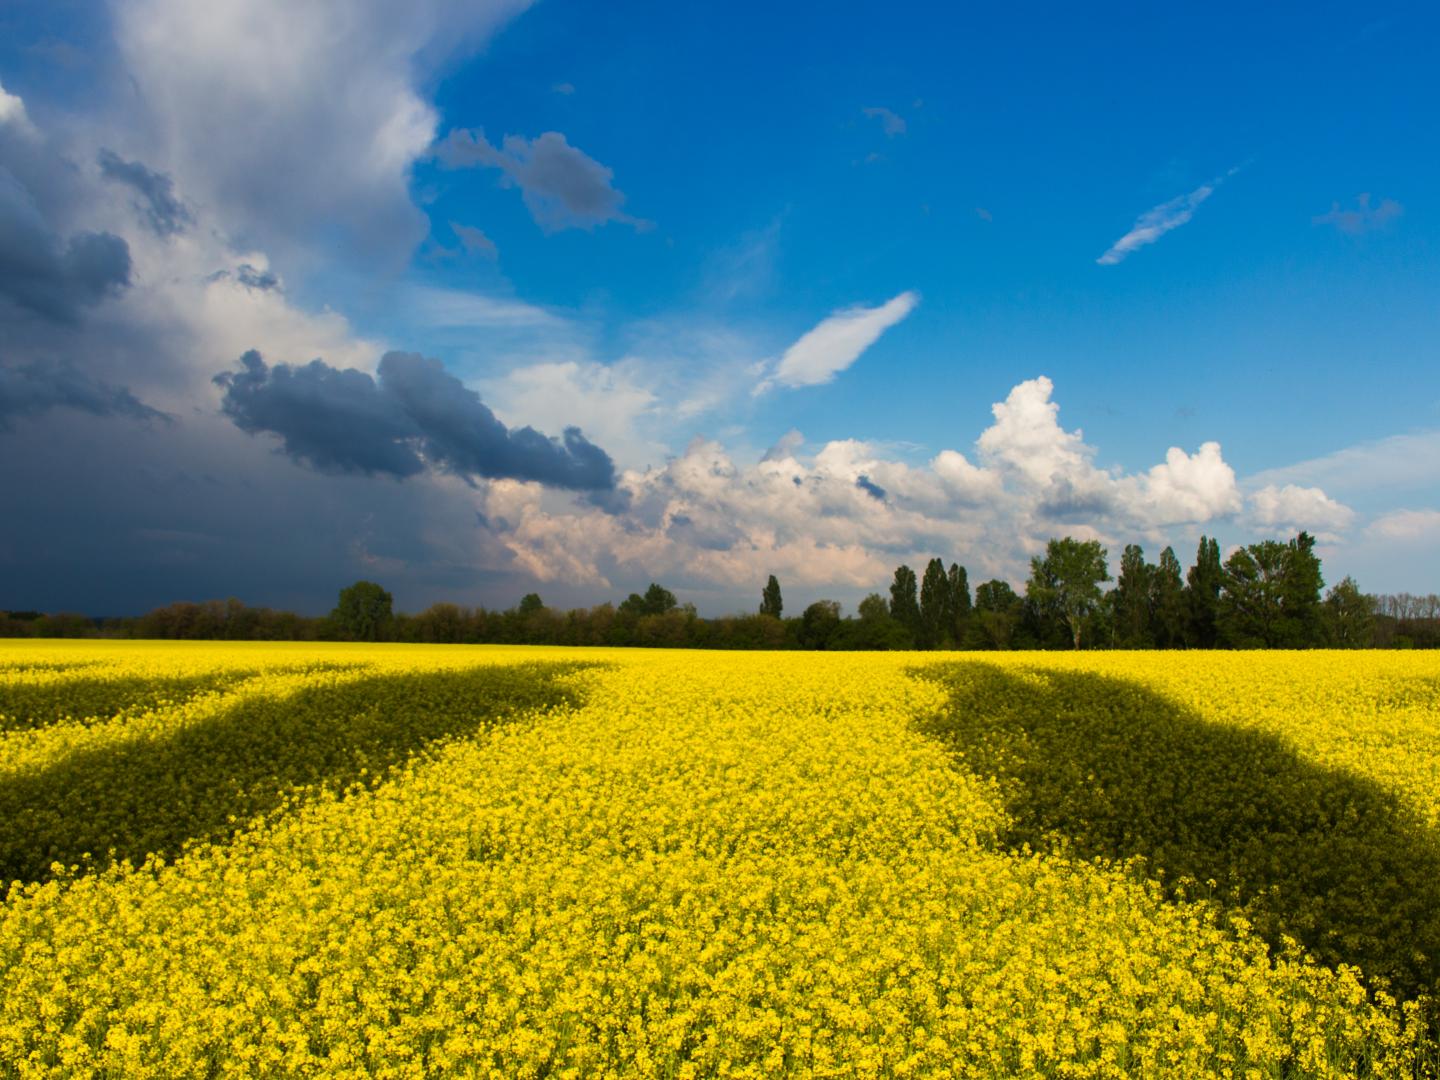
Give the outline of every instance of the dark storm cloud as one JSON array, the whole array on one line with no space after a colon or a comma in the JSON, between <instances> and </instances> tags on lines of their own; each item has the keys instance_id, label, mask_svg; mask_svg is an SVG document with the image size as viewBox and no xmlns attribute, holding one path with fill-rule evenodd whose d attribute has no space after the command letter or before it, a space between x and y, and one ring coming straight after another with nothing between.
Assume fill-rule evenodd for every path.
<instances>
[{"instance_id":1,"label":"dark storm cloud","mask_svg":"<svg viewBox=\"0 0 1440 1080\"><path fill-rule=\"evenodd\" d=\"M192 214L182 201L176 197L172 180L169 176L152 171L138 161L127 162L112 151L102 148L97 159L102 175L108 180L124 184L137 192L144 201L139 207L143 218L157 235L166 236L178 234L195 221Z\"/></svg>"},{"instance_id":2,"label":"dark storm cloud","mask_svg":"<svg viewBox=\"0 0 1440 1080\"><path fill-rule=\"evenodd\" d=\"M651 227L652 223L632 217L620 210L626 196L612 185L614 171L568 143L563 133L545 132L533 140L508 134L498 148L488 142L482 130L454 129L434 150L435 157L447 168L486 167L501 169L505 183L519 187L525 204L538 224L549 233L571 227L589 228L613 220L642 229Z\"/></svg>"},{"instance_id":3,"label":"dark storm cloud","mask_svg":"<svg viewBox=\"0 0 1440 1080\"><path fill-rule=\"evenodd\" d=\"M0 163L0 294L19 306L54 321L75 322L81 310L123 290L130 282L131 259L126 241L110 233L78 232L64 239L48 223L31 193L12 172Z\"/></svg>"},{"instance_id":4,"label":"dark storm cloud","mask_svg":"<svg viewBox=\"0 0 1440 1080\"><path fill-rule=\"evenodd\" d=\"M225 390L221 410L247 433L271 432L281 436L283 452L322 471L380 473L402 478L422 472L425 466L412 444L417 433L413 423L368 374L353 369L339 370L317 359L297 368L283 363L267 367L258 351L250 350L240 358L241 372L220 374L214 381Z\"/></svg>"},{"instance_id":5,"label":"dark storm cloud","mask_svg":"<svg viewBox=\"0 0 1440 1080\"><path fill-rule=\"evenodd\" d=\"M411 353L389 352L380 360L378 380L361 371L336 369L317 359L299 368L284 364L268 366L253 349L241 358L241 371L219 375L214 381L224 390L221 410L246 432L279 434L285 454L325 471L385 474L404 479L432 466L463 477L506 478L532 481L569 490L598 491L615 488L615 468L609 454L588 441L577 427L566 428L560 441L526 427L508 430L474 392L445 370L439 361Z\"/></svg>"},{"instance_id":6,"label":"dark storm cloud","mask_svg":"<svg viewBox=\"0 0 1440 1080\"><path fill-rule=\"evenodd\" d=\"M148 421L169 419L165 415L139 401L126 389L106 384L77 369L36 364L19 367L0 367L0 430L7 430L15 419L37 416L55 409L72 409L98 416L116 416Z\"/></svg>"}]
</instances>

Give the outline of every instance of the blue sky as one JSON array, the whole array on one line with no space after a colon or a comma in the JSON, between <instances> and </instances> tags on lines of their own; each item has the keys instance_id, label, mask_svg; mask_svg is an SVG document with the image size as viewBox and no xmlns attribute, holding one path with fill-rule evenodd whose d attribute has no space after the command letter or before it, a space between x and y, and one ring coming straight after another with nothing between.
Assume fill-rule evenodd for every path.
<instances>
[{"instance_id":1,"label":"blue sky","mask_svg":"<svg viewBox=\"0 0 1440 1080\"><path fill-rule=\"evenodd\" d=\"M326 3L148 0L125 4L20 0L0 17L0 475L17 512L0 525L1 606L123 611L216 595L320 611L354 577L382 579L408 609L442 598L504 606L533 588L557 604L597 603L660 579L709 613L753 607L766 574L778 573L791 603L882 590L895 563L939 556L1018 583L1046 537L1068 533L1191 556L1202 532L1231 545L1306 528L1320 536L1327 574L1375 591L1435 591L1440 537L1440 91L1432 71L1440 21L1428 5L1074 9L1056 4L960 13L947 6L840 5L821 14L773 5Z\"/></svg>"}]
</instances>

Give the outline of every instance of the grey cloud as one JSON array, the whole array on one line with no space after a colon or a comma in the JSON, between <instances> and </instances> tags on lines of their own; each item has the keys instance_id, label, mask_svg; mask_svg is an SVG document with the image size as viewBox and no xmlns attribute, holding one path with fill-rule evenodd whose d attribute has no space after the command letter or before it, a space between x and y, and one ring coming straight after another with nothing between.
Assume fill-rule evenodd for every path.
<instances>
[{"instance_id":1,"label":"grey cloud","mask_svg":"<svg viewBox=\"0 0 1440 1080\"><path fill-rule=\"evenodd\" d=\"M299 368L282 363L269 368L256 350L250 350L241 357L241 372L217 375L214 382L225 390L221 410L243 430L254 435L265 430L281 436L283 452L322 471L380 473L402 478L420 473L425 467L411 443L417 434L414 424L368 374L353 369L339 370L317 359Z\"/></svg>"},{"instance_id":2,"label":"grey cloud","mask_svg":"<svg viewBox=\"0 0 1440 1080\"><path fill-rule=\"evenodd\" d=\"M1398 202L1389 198L1382 199L1378 205L1371 206L1371 194L1363 193L1357 197L1355 208L1342 210L1338 202L1333 202L1330 212L1312 218L1313 224L1329 224L1350 235L1358 235L1382 228L1403 214L1403 206Z\"/></svg>"},{"instance_id":3,"label":"grey cloud","mask_svg":"<svg viewBox=\"0 0 1440 1080\"><path fill-rule=\"evenodd\" d=\"M247 263L239 265L235 272L236 280L245 287L261 291L269 291L280 288L280 280L272 270L260 270Z\"/></svg>"},{"instance_id":4,"label":"grey cloud","mask_svg":"<svg viewBox=\"0 0 1440 1080\"><path fill-rule=\"evenodd\" d=\"M884 502L887 500L887 493L885 489L875 483L866 475L862 474L856 479L856 487L868 494L879 501Z\"/></svg>"},{"instance_id":5,"label":"grey cloud","mask_svg":"<svg viewBox=\"0 0 1440 1080\"><path fill-rule=\"evenodd\" d=\"M247 433L270 432L280 436L285 454L325 471L414 476L430 466L467 478L512 478L578 491L605 491L616 486L613 460L574 427L566 428L560 441L527 427L508 430L479 398L435 360L411 353L389 352L380 360L378 380L361 371L336 369L317 359L301 367L279 364L269 367L253 349L241 358L241 370L216 376L215 382L223 389L222 411Z\"/></svg>"},{"instance_id":6,"label":"grey cloud","mask_svg":"<svg viewBox=\"0 0 1440 1080\"><path fill-rule=\"evenodd\" d=\"M103 178L128 186L138 193L144 201L139 207L146 222L157 235L166 236L178 234L195 222L192 213L175 194L173 182L169 176L152 171L138 161L126 161L111 150L102 148L97 159Z\"/></svg>"},{"instance_id":7,"label":"grey cloud","mask_svg":"<svg viewBox=\"0 0 1440 1080\"><path fill-rule=\"evenodd\" d=\"M744 533L732 523L719 521L697 522L687 515L677 514L672 516L666 530L666 535L675 542L710 551L727 551L744 540Z\"/></svg>"},{"instance_id":8,"label":"grey cloud","mask_svg":"<svg viewBox=\"0 0 1440 1080\"><path fill-rule=\"evenodd\" d=\"M81 310L123 290L130 282L131 261L127 243L111 233L78 232L63 240L46 220L30 192L7 168L0 164L0 295L27 309L55 321L76 322Z\"/></svg>"},{"instance_id":9,"label":"grey cloud","mask_svg":"<svg viewBox=\"0 0 1440 1080\"><path fill-rule=\"evenodd\" d=\"M435 156L443 166L454 169L479 166L501 169L505 183L519 187L524 201L533 218L547 233L574 227L589 229L612 220L644 229L653 225L620 210L626 196L613 187L613 171L569 144L563 133L546 132L532 140L508 134L498 148L488 142L480 129L455 129L435 148Z\"/></svg>"},{"instance_id":10,"label":"grey cloud","mask_svg":"<svg viewBox=\"0 0 1440 1080\"><path fill-rule=\"evenodd\" d=\"M1036 509L1042 517L1062 522L1075 522L1086 521L1100 515L1110 514L1116 510L1114 499L1108 492L1097 488L1086 489L1067 477L1058 477L1051 482Z\"/></svg>"},{"instance_id":11,"label":"grey cloud","mask_svg":"<svg viewBox=\"0 0 1440 1080\"><path fill-rule=\"evenodd\" d=\"M498 257L498 249L492 240L480 229L451 221L450 227L467 252L493 259Z\"/></svg>"},{"instance_id":12,"label":"grey cloud","mask_svg":"<svg viewBox=\"0 0 1440 1080\"><path fill-rule=\"evenodd\" d=\"M0 367L0 430L8 429L15 419L34 417L55 409L72 409L98 416L116 416L145 421L169 420L164 414L144 404L125 388L109 385L75 368L33 363L18 367Z\"/></svg>"},{"instance_id":13,"label":"grey cloud","mask_svg":"<svg viewBox=\"0 0 1440 1080\"><path fill-rule=\"evenodd\" d=\"M884 107L873 106L864 108L862 112L867 117L880 120L886 136L892 138L905 133L907 129L906 121L892 110Z\"/></svg>"},{"instance_id":14,"label":"grey cloud","mask_svg":"<svg viewBox=\"0 0 1440 1080\"><path fill-rule=\"evenodd\" d=\"M279 277L271 270L258 268L248 263L241 263L233 271L222 269L207 276L205 280L210 282L231 279L246 288L261 291L279 290L282 286Z\"/></svg>"},{"instance_id":15,"label":"grey cloud","mask_svg":"<svg viewBox=\"0 0 1440 1080\"><path fill-rule=\"evenodd\" d=\"M773 445L766 452L761 459L762 462L780 461L793 457L804 443L804 436L799 430L793 428L788 431Z\"/></svg>"}]
</instances>

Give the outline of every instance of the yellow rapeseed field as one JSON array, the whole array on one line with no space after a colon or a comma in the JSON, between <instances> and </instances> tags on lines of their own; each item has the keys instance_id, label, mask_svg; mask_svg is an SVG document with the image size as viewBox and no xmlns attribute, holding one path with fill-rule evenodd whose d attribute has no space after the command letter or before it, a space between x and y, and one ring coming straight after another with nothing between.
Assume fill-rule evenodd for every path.
<instances>
[{"instance_id":1,"label":"yellow rapeseed field","mask_svg":"<svg viewBox=\"0 0 1440 1080\"><path fill-rule=\"evenodd\" d=\"M391 646L43 642L0 645L0 872L12 883L0 909L0 1076L770 1077L774 1076L1430 1076L1440 923L1440 657L1402 654L789 654Z\"/></svg>"}]
</instances>

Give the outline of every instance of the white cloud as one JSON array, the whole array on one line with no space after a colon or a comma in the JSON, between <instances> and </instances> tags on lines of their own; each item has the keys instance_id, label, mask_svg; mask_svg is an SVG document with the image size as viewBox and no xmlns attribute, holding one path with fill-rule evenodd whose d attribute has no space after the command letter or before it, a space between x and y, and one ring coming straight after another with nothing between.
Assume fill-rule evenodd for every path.
<instances>
[{"instance_id":1,"label":"white cloud","mask_svg":"<svg viewBox=\"0 0 1440 1080\"><path fill-rule=\"evenodd\" d=\"M1440 430L1393 436L1344 448L1326 455L1287 466L1263 471L1250 478L1252 483L1279 485L1317 485L1341 495L1361 495L1378 490L1405 491L1426 491L1440 487Z\"/></svg>"},{"instance_id":2,"label":"white cloud","mask_svg":"<svg viewBox=\"0 0 1440 1080\"><path fill-rule=\"evenodd\" d=\"M33 130L22 99L18 96L9 93L0 84L0 126L8 126L28 134Z\"/></svg>"},{"instance_id":3,"label":"white cloud","mask_svg":"<svg viewBox=\"0 0 1440 1080\"><path fill-rule=\"evenodd\" d=\"M1373 520L1365 529L1366 538L1387 542L1403 544L1426 544L1440 547L1440 510L1430 509L1411 510L1406 509L1387 513Z\"/></svg>"},{"instance_id":4,"label":"white cloud","mask_svg":"<svg viewBox=\"0 0 1440 1080\"><path fill-rule=\"evenodd\" d=\"M975 579L997 576L1023 581L1028 557L1053 536L1067 534L1100 539L1113 547L1136 538L1160 541L1169 526L1233 525L1241 504L1233 472L1213 442L1190 454L1172 447L1163 463L1133 475L1098 469L1080 433L1061 428L1049 378L1021 382L994 410L995 422L977 438L975 458L953 449L942 450L923 466L895 459L874 443L853 439L832 440L806 456L801 434L790 431L754 465L742 465L719 443L701 438L661 467L627 472L620 483L630 498L629 510L618 516L507 487L503 507L485 512L513 526L500 536L529 571L556 580L575 572L592 582L630 581L663 574L675 587L742 589L774 572L800 588L860 592L883 586L895 564L939 555L964 562Z\"/></svg>"},{"instance_id":5,"label":"white cloud","mask_svg":"<svg viewBox=\"0 0 1440 1080\"><path fill-rule=\"evenodd\" d=\"M976 445L988 462L1015 473L1031 486L1044 487L1059 477L1078 478L1089 472L1091 452L1084 443L1081 431L1065 432L1058 422L1059 404L1050 400L1054 385L1048 377L1042 376L1015 385L1004 402L992 405L994 424L980 435Z\"/></svg>"},{"instance_id":6,"label":"white cloud","mask_svg":"<svg viewBox=\"0 0 1440 1080\"><path fill-rule=\"evenodd\" d=\"M846 369L889 328L904 319L919 302L919 294L907 290L876 308L854 307L835 312L799 339L787 349L772 374L756 386L755 393L759 394L775 384L791 388L828 383L840 372Z\"/></svg>"},{"instance_id":7,"label":"white cloud","mask_svg":"<svg viewBox=\"0 0 1440 1080\"><path fill-rule=\"evenodd\" d=\"M483 0L472 5L430 0L395 5L379 0L322 0L298 5L285 0L139 0L114 7L117 40L137 96L123 106L141 117L126 151L175 176L178 186L215 213L226 229L274 252L321 232L332 242L338 228L364 250L395 260L404 258L425 234L426 219L409 198L409 170L433 142L438 113L416 90L417 77L445 52L474 47L525 6L525 0Z\"/></svg>"},{"instance_id":8,"label":"white cloud","mask_svg":"<svg viewBox=\"0 0 1440 1080\"><path fill-rule=\"evenodd\" d=\"M463 290L425 286L410 289L407 310L417 323L435 327L458 328L559 328L564 320L542 308L512 299L500 298Z\"/></svg>"},{"instance_id":9,"label":"white cloud","mask_svg":"<svg viewBox=\"0 0 1440 1080\"><path fill-rule=\"evenodd\" d=\"M623 467L638 467L665 459L665 446L644 433L660 403L649 384L642 366L625 360L612 366L588 361L569 360L534 364L516 368L503 377L484 381L484 397L502 419L512 426L529 424L544 432L559 431L569 425L579 426L591 440L605 449Z\"/></svg>"},{"instance_id":10,"label":"white cloud","mask_svg":"<svg viewBox=\"0 0 1440 1080\"><path fill-rule=\"evenodd\" d=\"M1233 469L1223 460L1219 443L1212 441L1203 444L1193 456L1176 447L1169 448L1165 462L1153 467L1139 480L1138 503L1145 508L1146 515L1152 523L1159 525L1206 521L1240 512L1243 504Z\"/></svg>"},{"instance_id":11,"label":"white cloud","mask_svg":"<svg viewBox=\"0 0 1440 1080\"><path fill-rule=\"evenodd\" d=\"M1261 527L1286 532L1306 530L1329 537L1347 528L1354 519L1354 511L1332 498L1319 488L1288 484L1284 486L1267 485L1251 493L1249 499L1251 515L1255 523Z\"/></svg>"},{"instance_id":12,"label":"white cloud","mask_svg":"<svg viewBox=\"0 0 1440 1080\"><path fill-rule=\"evenodd\" d=\"M1153 243L1166 233L1190 221L1195 210L1212 195L1215 189L1237 170L1233 168L1225 174L1210 181L1187 194L1174 198L1147 211L1138 218L1132 228L1096 260L1099 265L1116 265L1137 249Z\"/></svg>"}]
</instances>

